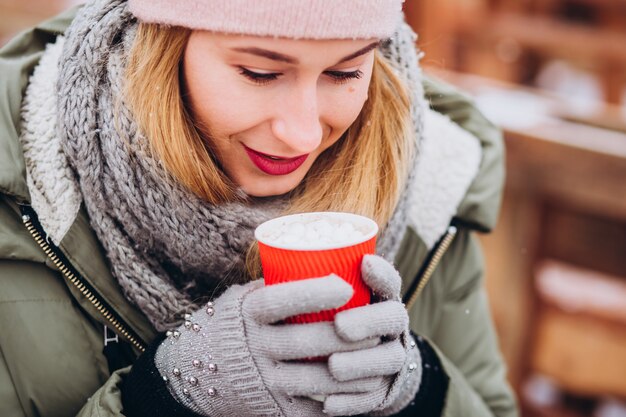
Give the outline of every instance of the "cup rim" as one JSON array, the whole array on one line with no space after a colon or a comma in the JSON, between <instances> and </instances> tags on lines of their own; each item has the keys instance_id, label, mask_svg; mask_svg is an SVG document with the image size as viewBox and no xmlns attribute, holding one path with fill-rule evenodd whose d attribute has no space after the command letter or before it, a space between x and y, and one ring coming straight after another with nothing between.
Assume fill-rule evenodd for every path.
<instances>
[{"instance_id":1,"label":"cup rim","mask_svg":"<svg viewBox=\"0 0 626 417\"><path fill-rule=\"evenodd\" d=\"M280 249L298 251L315 251L339 249L350 247L366 242L373 238L377 235L379 228L377 223L373 220L365 216L347 212L336 212L327 211L323 212L312 212L300 213L277 217L273 219L266 221L257 227L254 234L257 241L269 247ZM291 223L303 218L315 216L331 216L335 218L343 218L355 223L371 227L371 231L366 234L361 238L353 241L348 244L327 244L316 246L305 245L306 247L295 245L290 245L269 243L260 236L267 228L272 227L275 223L284 222Z\"/></svg>"}]
</instances>

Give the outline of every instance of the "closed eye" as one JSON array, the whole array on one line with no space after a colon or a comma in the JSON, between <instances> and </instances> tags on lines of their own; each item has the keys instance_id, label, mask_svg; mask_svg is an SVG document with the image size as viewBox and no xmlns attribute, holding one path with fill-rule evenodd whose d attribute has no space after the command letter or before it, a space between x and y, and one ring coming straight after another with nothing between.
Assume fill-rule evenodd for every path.
<instances>
[{"instance_id":1,"label":"closed eye","mask_svg":"<svg viewBox=\"0 0 626 417\"><path fill-rule=\"evenodd\" d=\"M257 84L261 85L265 85L276 79L283 74L279 73L258 73L250 70L244 67L239 67L240 72L243 76Z\"/></svg>"},{"instance_id":2,"label":"closed eye","mask_svg":"<svg viewBox=\"0 0 626 417\"><path fill-rule=\"evenodd\" d=\"M333 78L335 82L339 84L343 84L353 79L358 79L362 78L363 74L362 70L357 70L351 71L346 72L342 71L327 71L324 73Z\"/></svg>"},{"instance_id":3,"label":"closed eye","mask_svg":"<svg viewBox=\"0 0 626 417\"><path fill-rule=\"evenodd\" d=\"M251 81L259 85L266 85L282 76L282 73L260 73L252 71L244 67L240 66L239 69L239 73ZM361 79L364 73L360 70L356 70L354 71L325 71L324 74L332 78L333 82L337 84L343 84L353 79Z\"/></svg>"}]
</instances>

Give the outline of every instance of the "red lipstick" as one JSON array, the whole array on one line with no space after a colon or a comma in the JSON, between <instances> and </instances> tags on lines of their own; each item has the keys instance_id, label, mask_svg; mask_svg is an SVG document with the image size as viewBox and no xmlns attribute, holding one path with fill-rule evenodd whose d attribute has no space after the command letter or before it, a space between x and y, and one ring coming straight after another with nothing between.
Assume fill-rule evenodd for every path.
<instances>
[{"instance_id":1,"label":"red lipstick","mask_svg":"<svg viewBox=\"0 0 626 417\"><path fill-rule=\"evenodd\" d=\"M306 160L309 154L302 155L295 157L287 158L265 154L254 150L243 145L251 161L263 172L270 175L286 175L298 169Z\"/></svg>"}]
</instances>

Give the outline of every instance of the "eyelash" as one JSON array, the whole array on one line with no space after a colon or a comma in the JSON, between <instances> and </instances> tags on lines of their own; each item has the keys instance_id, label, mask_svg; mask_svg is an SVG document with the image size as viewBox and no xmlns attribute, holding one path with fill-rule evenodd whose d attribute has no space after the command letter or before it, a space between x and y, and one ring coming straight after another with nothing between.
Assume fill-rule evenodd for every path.
<instances>
[{"instance_id":1,"label":"eyelash","mask_svg":"<svg viewBox=\"0 0 626 417\"><path fill-rule=\"evenodd\" d=\"M251 71L244 67L239 67L240 73L241 74L258 85L265 85L277 79L282 74L278 73L258 73ZM336 84L343 84L353 79L361 79L364 73L360 70L356 70L348 72L340 71L328 71L324 72L331 77Z\"/></svg>"}]
</instances>

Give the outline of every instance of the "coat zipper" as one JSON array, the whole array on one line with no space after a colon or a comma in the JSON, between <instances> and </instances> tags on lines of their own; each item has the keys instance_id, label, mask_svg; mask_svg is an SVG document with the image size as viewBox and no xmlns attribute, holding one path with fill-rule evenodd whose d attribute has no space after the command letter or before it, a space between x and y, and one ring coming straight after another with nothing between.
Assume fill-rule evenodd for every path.
<instances>
[{"instance_id":1,"label":"coat zipper","mask_svg":"<svg viewBox=\"0 0 626 417\"><path fill-rule=\"evenodd\" d=\"M97 291L66 260L60 249L49 242L46 235L38 221L37 216L30 206L20 205L22 216L22 220L27 229L44 252L70 283L87 299L88 299L97 310L110 324L117 332L123 336L142 353L146 350L146 345L141 339L121 318L109 305Z\"/></svg>"},{"instance_id":2,"label":"coat zipper","mask_svg":"<svg viewBox=\"0 0 626 417\"><path fill-rule=\"evenodd\" d=\"M448 249L457 233L457 227L452 225L448 227L446 232L437 245L431 252L425 265L418 274L418 276L413 285L413 289L408 292L409 296L404 297L406 309L410 310L432 276L438 265L441 259Z\"/></svg>"}]
</instances>

